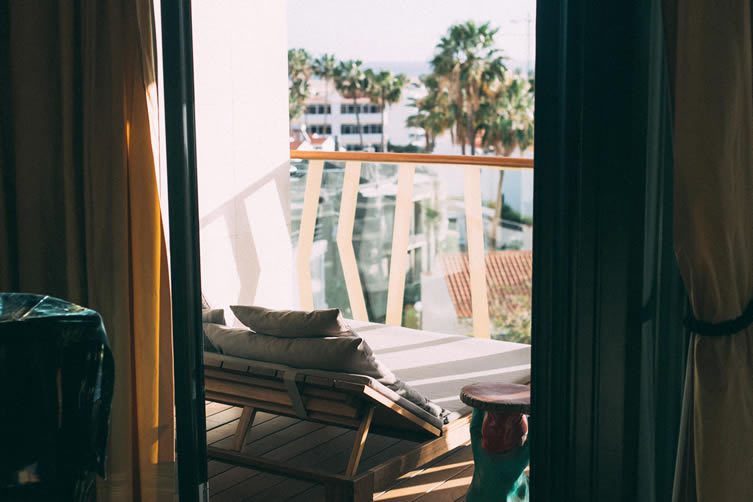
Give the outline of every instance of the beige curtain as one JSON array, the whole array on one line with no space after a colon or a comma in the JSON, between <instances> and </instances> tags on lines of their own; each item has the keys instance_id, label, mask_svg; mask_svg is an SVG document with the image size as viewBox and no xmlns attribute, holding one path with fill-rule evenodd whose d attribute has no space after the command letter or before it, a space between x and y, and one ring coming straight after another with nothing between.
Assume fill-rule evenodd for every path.
<instances>
[{"instance_id":1,"label":"beige curtain","mask_svg":"<svg viewBox=\"0 0 753 502\"><path fill-rule=\"evenodd\" d=\"M676 254L695 318L714 323L738 318L753 298L753 68L750 0L671 0L664 5L674 94L675 192L675 240ZM689 354L684 416L678 454L675 501L753 501L753 326L742 331L725 336L693 335Z\"/></svg>"},{"instance_id":2,"label":"beige curtain","mask_svg":"<svg viewBox=\"0 0 753 502\"><path fill-rule=\"evenodd\" d=\"M57 295L101 312L115 358L116 373L107 481L98 480L97 497L100 501L164 500L174 497L174 443L170 301L167 259L155 173L155 119L157 111L152 6L148 0L68 1L0 0L0 223L0 289Z\"/></svg>"}]
</instances>

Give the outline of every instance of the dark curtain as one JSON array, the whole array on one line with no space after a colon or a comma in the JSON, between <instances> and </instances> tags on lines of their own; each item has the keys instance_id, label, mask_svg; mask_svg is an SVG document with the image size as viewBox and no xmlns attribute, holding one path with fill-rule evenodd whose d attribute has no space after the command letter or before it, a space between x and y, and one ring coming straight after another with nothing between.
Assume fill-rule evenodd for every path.
<instances>
[{"instance_id":1,"label":"dark curtain","mask_svg":"<svg viewBox=\"0 0 753 502\"><path fill-rule=\"evenodd\" d=\"M0 243L0 290L47 294L90 307L102 315L113 352L116 370L107 482L98 482L99 500L154 500L173 492L173 463L172 350L168 272L155 172L153 121L156 103L152 14L150 1L48 1L0 0Z\"/></svg>"},{"instance_id":2,"label":"dark curtain","mask_svg":"<svg viewBox=\"0 0 753 502\"><path fill-rule=\"evenodd\" d=\"M753 330L748 326L753 297L753 98L753 68L750 0L719 2L711 0L665 0L664 9L674 108L674 235L676 256L695 320L690 343L674 498L680 501L753 501Z\"/></svg>"}]
</instances>

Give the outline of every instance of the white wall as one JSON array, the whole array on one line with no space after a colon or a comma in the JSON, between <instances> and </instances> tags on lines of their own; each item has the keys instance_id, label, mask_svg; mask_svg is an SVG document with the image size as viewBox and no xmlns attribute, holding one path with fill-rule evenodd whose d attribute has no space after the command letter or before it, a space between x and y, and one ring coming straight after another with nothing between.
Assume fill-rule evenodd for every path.
<instances>
[{"instance_id":1,"label":"white wall","mask_svg":"<svg viewBox=\"0 0 753 502\"><path fill-rule=\"evenodd\" d=\"M289 232L287 62L287 9L285 0L192 0L199 197L201 234L202 288L210 304L225 307L230 304L254 304L272 307L293 307L293 263Z\"/></svg>"}]
</instances>

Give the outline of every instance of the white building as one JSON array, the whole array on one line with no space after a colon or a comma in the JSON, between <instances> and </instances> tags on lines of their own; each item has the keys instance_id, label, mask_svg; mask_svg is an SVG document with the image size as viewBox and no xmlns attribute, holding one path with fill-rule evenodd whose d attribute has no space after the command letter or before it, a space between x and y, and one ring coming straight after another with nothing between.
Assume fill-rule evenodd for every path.
<instances>
[{"instance_id":1,"label":"white building","mask_svg":"<svg viewBox=\"0 0 753 502\"><path fill-rule=\"evenodd\" d=\"M343 98L336 90L332 82L325 86L325 80L313 79L309 82L310 90L310 95L306 102L306 109L304 114L291 122L291 129L304 124L309 135L331 136L335 138L336 149L352 151L361 150L361 141L358 131L356 116L356 106L360 107L360 122L363 139L363 149L369 151L380 151L382 139L382 121L380 106L371 102L368 98L358 98L355 106L352 99ZM384 118L386 127L388 119L387 111Z\"/></svg>"},{"instance_id":2,"label":"white building","mask_svg":"<svg viewBox=\"0 0 753 502\"><path fill-rule=\"evenodd\" d=\"M313 134L308 134L306 127L302 124L291 128L290 143L290 150L315 151L335 151L335 141L333 137L329 135Z\"/></svg>"}]
</instances>

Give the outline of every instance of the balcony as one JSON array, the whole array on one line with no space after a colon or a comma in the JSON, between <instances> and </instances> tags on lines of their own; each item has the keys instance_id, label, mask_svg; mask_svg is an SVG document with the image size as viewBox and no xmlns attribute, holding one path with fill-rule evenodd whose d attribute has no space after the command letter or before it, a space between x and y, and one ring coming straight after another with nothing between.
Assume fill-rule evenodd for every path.
<instances>
[{"instance_id":1,"label":"balcony","mask_svg":"<svg viewBox=\"0 0 753 502\"><path fill-rule=\"evenodd\" d=\"M530 177L533 159L383 153L290 151L291 237L295 253L296 287L300 306L304 309L338 307L351 319L457 334L527 342L530 338L531 246L532 225L529 219L510 220L497 216L497 190L500 173L516 173L518 180L508 174L507 183L520 182L521 175Z\"/></svg>"},{"instance_id":2,"label":"balcony","mask_svg":"<svg viewBox=\"0 0 753 502\"><path fill-rule=\"evenodd\" d=\"M349 152L291 151L284 184L275 177L276 189L285 195L282 207L289 211L288 241L292 250L295 297L286 306L306 309L338 306L359 328L366 321L427 331L529 343L530 337L531 247L532 223L526 218L501 218L495 228L497 186L502 172L506 188L532 174L532 159ZM464 340L484 348L469 357L455 340L436 340L436 334L402 329L399 340L373 347L376 355L395 371L403 371L407 382L441 406L457 397L454 387L483 378L499 378L516 372L530 372L530 365L499 367L496 352L509 344ZM329 472L345 472L356 431L260 411L242 449L246 452L282 461L291 466L313 466ZM390 485L374 492L374 500L433 499L462 500L475 470L467 442L441 458L412 469ZM213 460L208 465L214 500L326 500L324 488L311 482L286 478ZM369 433L358 473L362 473L420 447L414 440ZM207 435L209 446L225 448L233 442L242 410L219 402L207 402ZM410 377L414 366L421 367L432 361L443 368L465 357L465 363L446 389L427 378ZM206 224L235 217L271 178L265 178L251 189L241 190L224 211L209 212ZM289 274L283 267L290 254L276 252L277 282ZM252 248L260 261L271 254L269 244L258 239ZM259 229L277 228L271 210L280 207L274 200ZM237 261L245 258L248 253L238 253Z\"/></svg>"}]
</instances>

